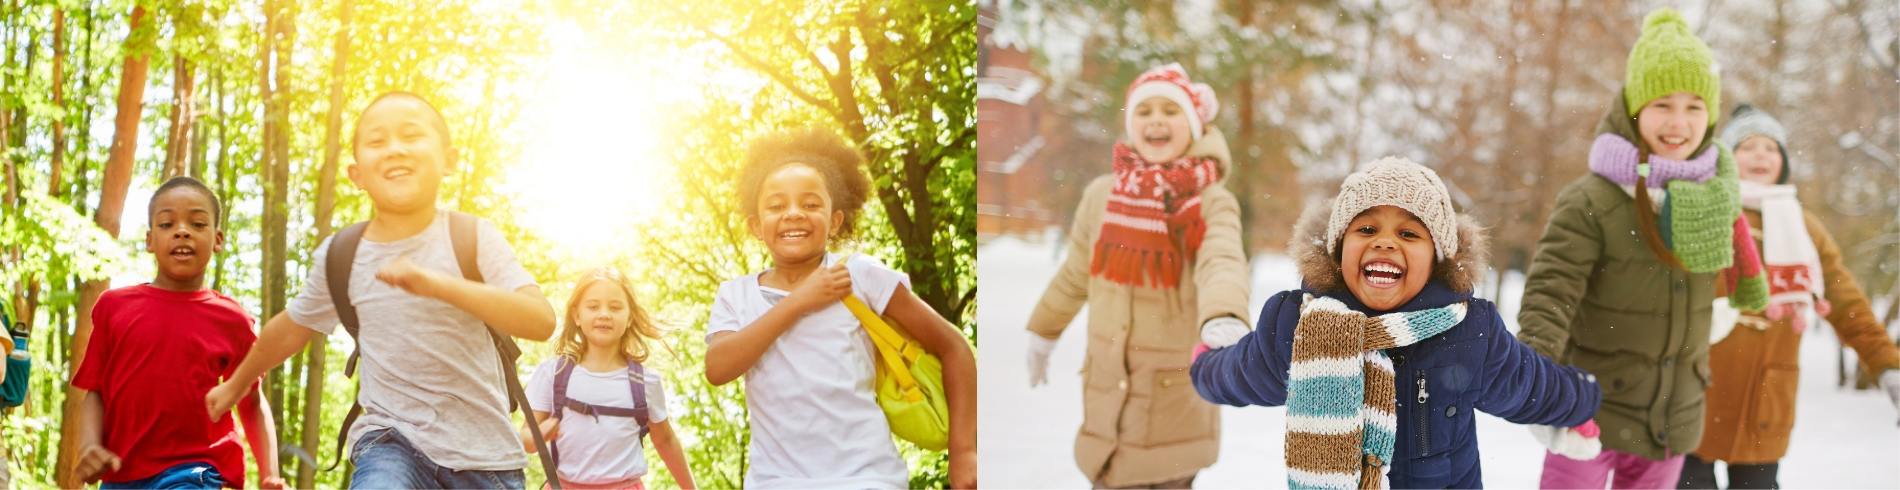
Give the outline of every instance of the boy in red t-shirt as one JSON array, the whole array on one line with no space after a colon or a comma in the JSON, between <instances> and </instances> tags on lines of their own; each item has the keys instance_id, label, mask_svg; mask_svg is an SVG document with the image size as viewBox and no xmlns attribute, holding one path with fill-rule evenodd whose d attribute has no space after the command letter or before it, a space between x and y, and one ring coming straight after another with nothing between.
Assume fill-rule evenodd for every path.
<instances>
[{"instance_id":1,"label":"boy in red t-shirt","mask_svg":"<svg viewBox=\"0 0 1900 490\"><path fill-rule=\"evenodd\" d=\"M163 183L151 198L146 250L154 254L159 272L151 283L106 291L92 310L95 325L84 360L71 383L84 393L77 423L79 455L73 476L86 482L105 480L99 488L242 488L245 482L244 457L232 419L211 420L204 411L203 396L234 369L255 341L254 320L234 300L204 286L204 272L213 255L221 250L225 239L217 224L222 211L212 191L194 177L176 177ZM259 386L253 381L251 392L237 407L249 444L257 458L261 488L284 488L277 471L273 423ZM61 482L64 487L76 487L78 482Z\"/></svg>"}]
</instances>

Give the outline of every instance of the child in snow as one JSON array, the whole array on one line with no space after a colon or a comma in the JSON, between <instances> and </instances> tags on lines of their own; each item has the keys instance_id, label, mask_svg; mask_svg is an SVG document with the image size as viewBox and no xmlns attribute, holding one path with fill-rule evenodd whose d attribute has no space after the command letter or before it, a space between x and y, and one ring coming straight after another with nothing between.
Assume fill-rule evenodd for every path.
<instances>
[{"instance_id":1,"label":"child in snow","mask_svg":"<svg viewBox=\"0 0 1900 490\"><path fill-rule=\"evenodd\" d=\"M75 477L87 483L104 479L99 488L243 488L245 455L231 419L196 417L204 408L202 395L223 378L237 389L238 414L258 465L260 488L284 488L284 481L278 476L273 424L258 376L232 372L256 341L253 319L233 299L205 287L204 274L211 257L222 250L225 238L218 225L222 209L211 189L192 177L175 177L163 183L151 197L146 250L153 253L159 273L151 283L106 291L93 309L95 325L84 359L71 382L81 397ZM62 486L78 488L77 482L62 482ZM230 411L229 403L217 415Z\"/></svg>"},{"instance_id":2,"label":"child in snow","mask_svg":"<svg viewBox=\"0 0 1900 490\"><path fill-rule=\"evenodd\" d=\"M894 445L888 421L874 394L876 350L869 335L841 300L853 294L941 360L949 412L949 478L953 488L973 488L976 483L976 374L972 349L956 328L909 290L908 275L892 270L873 258L826 253L830 243L850 237L870 189L860 155L836 135L816 128L764 136L750 144L736 188L750 233L769 249L773 268L725 281L718 291L708 322L705 368L708 381L720 386L744 375L751 436L746 488L907 488L910 476Z\"/></svg>"},{"instance_id":3,"label":"child in snow","mask_svg":"<svg viewBox=\"0 0 1900 490\"><path fill-rule=\"evenodd\" d=\"M1455 215L1445 187L1433 170L1400 158L1390 157L1372 162L1346 179L1336 200L1304 212L1289 247L1300 265L1303 288L1277 293L1264 304L1257 329L1232 343L1214 343L1193 362L1192 375L1196 390L1208 400L1229 405L1288 406L1286 444L1287 484L1293 488L1474 488L1483 486L1473 410L1481 410L1515 423L1591 429L1602 391L1586 373L1540 357L1510 336L1493 303L1472 297L1475 282L1487 263L1486 236L1468 219ZM1597 449L1585 438L1572 450L1586 457Z\"/></svg>"},{"instance_id":4,"label":"child in snow","mask_svg":"<svg viewBox=\"0 0 1900 490\"><path fill-rule=\"evenodd\" d=\"M1785 150L1786 131L1774 117L1745 104L1734 109L1719 142L1732 150L1738 168L1743 211L1759 244L1771 291L1766 310L1714 320L1709 358L1713 383L1708 389L1705 428L1699 447L1686 459L1677 488L1715 488L1714 461L1727 461L1729 488L1777 488L1778 461L1786 453L1793 424L1798 378L1799 346L1806 328L1814 324L1816 316L1825 317L1844 343L1855 348L1868 372L1877 374L1882 390L1900 408L1900 354L1875 315L1859 285L1843 264L1840 247L1817 218L1802 208L1793 185L1788 184L1791 165Z\"/></svg>"},{"instance_id":5,"label":"child in snow","mask_svg":"<svg viewBox=\"0 0 1900 490\"><path fill-rule=\"evenodd\" d=\"M660 342L658 329L635 299L632 289L618 269L602 268L588 272L576 285L567 306L564 325L555 338L559 354L536 367L527 389L533 414L558 465L559 479L564 488L645 489L642 477L649 472L641 441L650 432L654 448L682 489L696 488L679 442L671 428L666 407L667 396L659 373L641 365L651 354L650 342ZM526 426L519 433L524 449L531 453L537 450Z\"/></svg>"},{"instance_id":6,"label":"child in snow","mask_svg":"<svg viewBox=\"0 0 1900 490\"><path fill-rule=\"evenodd\" d=\"M504 335L542 341L553 335L555 313L532 276L524 269L498 227L477 218L473 232L478 255L471 257L484 282L465 280L453 243L450 213L436 208L441 179L454 171L458 156L440 111L418 95L391 91L369 102L357 120L349 178L371 198L375 213L362 233L345 290L359 322L361 372L357 399L365 411L349 429L354 488L523 488L525 456L514 434L503 368L487 326ZM238 388L301 351L316 332L331 334L342 320L328 284L327 259L333 236L317 247L303 289L282 312L265 324L256 348L237 369L234 379L212 390L205 401L215 415L233 402Z\"/></svg>"},{"instance_id":7,"label":"child in snow","mask_svg":"<svg viewBox=\"0 0 1900 490\"><path fill-rule=\"evenodd\" d=\"M1066 259L1028 320L1030 385L1045 383L1048 358L1058 338L1084 306L1088 306L1088 358L1084 375L1084 422L1076 437L1075 458L1080 471L1098 488L1184 488L1219 455L1219 411L1189 391L1186 373L1188 355L1204 334L1235 336L1246 333L1245 314L1250 285L1240 235L1238 200L1220 184L1230 169L1229 151L1219 130L1209 125L1219 107L1209 86L1192 83L1177 63L1143 72L1130 86L1125 108L1125 140L1113 145L1112 171L1089 184L1077 209Z\"/></svg>"},{"instance_id":8,"label":"child in snow","mask_svg":"<svg viewBox=\"0 0 1900 490\"><path fill-rule=\"evenodd\" d=\"M1730 301L1745 309L1762 309L1767 291L1741 209L1735 164L1728 151L1706 137L1715 124L1720 92L1714 57L1675 10L1664 7L1650 13L1629 58L1625 85L1600 124L1587 162L1591 171L1562 190L1528 269L1517 336L1543 356L1594 373L1603 387L1605 401L1596 419L1602 428L1601 455L1579 461L1555 451L1546 455L1541 484L1546 488L1603 488L1614 472L1613 488L1659 488L1674 485L1685 456L1701 442L1705 389L1711 381L1707 353L1717 273L1729 269ZM1553 444L1576 437L1573 432L1557 431Z\"/></svg>"}]
</instances>

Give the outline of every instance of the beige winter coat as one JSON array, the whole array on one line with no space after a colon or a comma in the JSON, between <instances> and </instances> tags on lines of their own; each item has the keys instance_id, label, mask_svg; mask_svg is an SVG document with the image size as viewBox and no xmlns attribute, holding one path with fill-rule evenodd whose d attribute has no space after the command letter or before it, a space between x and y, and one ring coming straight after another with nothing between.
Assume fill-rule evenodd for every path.
<instances>
[{"instance_id":1,"label":"beige winter coat","mask_svg":"<svg viewBox=\"0 0 1900 490\"><path fill-rule=\"evenodd\" d=\"M1249 270L1242 248L1240 214L1236 197L1218 183L1202 190L1202 213L1207 227L1203 243L1175 290L1125 286L1089 275L1091 253L1100 230L1113 175L1096 178L1085 191L1069 238L1069 255L1028 321L1028 330L1051 340L1059 337L1086 303L1088 307L1088 353L1083 370L1085 418L1076 440L1075 455L1079 469L1092 480L1115 488L1183 479L1214 463L1218 455L1219 421L1217 408L1197 395L1189 379L1192 348L1199 343L1199 326L1207 320L1228 315L1252 323L1246 311L1250 285ZM1220 132L1211 126L1186 154L1217 158L1224 169L1231 169L1230 153Z\"/></svg>"}]
</instances>

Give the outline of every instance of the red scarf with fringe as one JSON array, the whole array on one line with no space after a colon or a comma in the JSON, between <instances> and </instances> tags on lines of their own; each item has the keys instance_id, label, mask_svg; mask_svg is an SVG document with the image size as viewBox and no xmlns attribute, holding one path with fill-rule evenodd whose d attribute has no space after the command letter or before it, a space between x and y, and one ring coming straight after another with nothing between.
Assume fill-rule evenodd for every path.
<instances>
[{"instance_id":1,"label":"red scarf with fringe","mask_svg":"<svg viewBox=\"0 0 1900 490\"><path fill-rule=\"evenodd\" d=\"M1182 272L1200 246L1207 228L1201 214L1200 191L1222 178L1220 164L1215 158L1183 158L1164 164L1149 164L1123 142L1114 146L1113 171L1115 181L1110 192L1100 234L1094 245L1091 274L1119 284L1170 289L1177 287Z\"/></svg>"}]
</instances>

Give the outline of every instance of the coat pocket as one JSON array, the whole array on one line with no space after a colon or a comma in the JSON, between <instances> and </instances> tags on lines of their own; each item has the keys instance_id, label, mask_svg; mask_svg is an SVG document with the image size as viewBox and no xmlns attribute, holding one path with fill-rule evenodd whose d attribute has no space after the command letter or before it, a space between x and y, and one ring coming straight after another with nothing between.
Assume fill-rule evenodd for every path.
<instances>
[{"instance_id":1,"label":"coat pocket","mask_svg":"<svg viewBox=\"0 0 1900 490\"><path fill-rule=\"evenodd\" d=\"M1761 431L1762 441L1765 446L1771 442L1783 444L1791 431L1794 421L1794 414L1799 372L1797 366L1772 364L1765 367L1760 383L1757 387L1752 416L1755 429Z\"/></svg>"},{"instance_id":2,"label":"coat pocket","mask_svg":"<svg viewBox=\"0 0 1900 490\"><path fill-rule=\"evenodd\" d=\"M1153 376L1152 399L1149 409L1148 446L1158 446L1206 438L1210 435L1218 413L1209 403L1200 398L1192 385L1189 367L1158 369Z\"/></svg>"}]
</instances>

